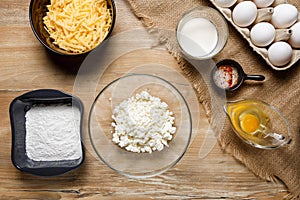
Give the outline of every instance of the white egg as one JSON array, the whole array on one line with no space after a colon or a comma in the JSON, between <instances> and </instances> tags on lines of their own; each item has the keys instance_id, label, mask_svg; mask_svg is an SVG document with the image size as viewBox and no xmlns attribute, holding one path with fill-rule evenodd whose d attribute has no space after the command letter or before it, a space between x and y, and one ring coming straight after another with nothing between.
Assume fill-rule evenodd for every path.
<instances>
[{"instance_id":1,"label":"white egg","mask_svg":"<svg viewBox=\"0 0 300 200\"><path fill-rule=\"evenodd\" d=\"M262 8L270 6L274 1L275 0L253 0L253 1L256 5L258 8Z\"/></svg>"},{"instance_id":2,"label":"white egg","mask_svg":"<svg viewBox=\"0 0 300 200\"><path fill-rule=\"evenodd\" d=\"M255 4L251 1L244 1L242 2L241 2L234 7L232 14L232 18L235 24L239 26L240 27L246 27L250 25L255 21L257 14L257 8Z\"/></svg>"},{"instance_id":3,"label":"white egg","mask_svg":"<svg viewBox=\"0 0 300 200\"><path fill-rule=\"evenodd\" d=\"M250 38L253 44L257 46L262 47L267 46L272 43L275 37L276 32L274 26L271 24L267 22L260 22L253 26L250 32Z\"/></svg>"},{"instance_id":4,"label":"white egg","mask_svg":"<svg viewBox=\"0 0 300 200\"><path fill-rule=\"evenodd\" d=\"M238 0L215 0L215 1L218 6L225 7L229 7L233 6L236 2Z\"/></svg>"},{"instance_id":5,"label":"white egg","mask_svg":"<svg viewBox=\"0 0 300 200\"><path fill-rule=\"evenodd\" d=\"M290 4L280 4L274 8L274 12L272 16L271 22L275 27L276 28L287 28L294 24L297 20L298 16L298 11L296 7L294 5Z\"/></svg>"},{"instance_id":6,"label":"white egg","mask_svg":"<svg viewBox=\"0 0 300 200\"><path fill-rule=\"evenodd\" d=\"M268 50L268 58L271 63L275 66L279 66L277 67L283 66L290 62L290 61L292 57L292 50L291 46L287 43L282 41L280 41L272 44Z\"/></svg>"},{"instance_id":7,"label":"white egg","mask_svg":"<svg viewBox=\"0 0 300 200\"><path fill-rule=\"evenodd\" d=\"M300 48L300 22L298 22L291 27L292 33L292 34L288 42L289 42L292 47L296 48Z\"/></svg>"}]
</instances>

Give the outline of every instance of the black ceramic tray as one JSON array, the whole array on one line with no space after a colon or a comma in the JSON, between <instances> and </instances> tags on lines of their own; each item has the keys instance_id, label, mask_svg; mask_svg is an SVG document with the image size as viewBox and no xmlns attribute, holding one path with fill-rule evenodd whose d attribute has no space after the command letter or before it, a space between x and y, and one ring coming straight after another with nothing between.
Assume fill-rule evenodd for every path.
<instances>
[{"instance_id":1,"label":"black ceramic tray","mask_svg":"<svg viewBox=\"0 0 300 200\"><path fill-rule=\"evenodd\" d=\"M24 172L27 172L31 174L42 176L53 176L65 173L80 166L84 160L84 153L83 144L81 143L82 152L82 156L78 159L74 160L52 161L35 161L28 158L26 154L25 145L25 138L26 134L25 123L25 113L30 109L32 105L37 104L55 104L59 103L66 104L71 104L79 108L81 115L80 130L82 134L83 105L81 100L76 97L70 95L57 90L47 89L40 89L42 90L37 90L26 93L16 98L11 102L9 111L10 115L12 134L12 147L11 156L12 162L16 168Z\"/></svg>"}]
</instances>

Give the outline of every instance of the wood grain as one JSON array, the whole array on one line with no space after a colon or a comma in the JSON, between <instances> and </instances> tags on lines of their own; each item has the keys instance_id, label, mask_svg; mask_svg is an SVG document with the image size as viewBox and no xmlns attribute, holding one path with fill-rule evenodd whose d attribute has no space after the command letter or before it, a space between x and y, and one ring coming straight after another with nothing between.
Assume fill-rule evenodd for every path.
<instances>
[{"instance_id":1,"label":"wood grain","mask_svg":"<svg viewBox=\"0 0 300 200\"><path fill-rule=\"evenodd\" d=\"M229 155L221 151L217 144L210 154L204 159L200 160L198 156L199 148L208 125L206 118L202 113L199 132L182 160L174 167L163 174L152 178L136 180L127 178L114 172L96 158L92 152L87 151L85 163L78 169L64 175L50 178L38 177L23 173L14 168L11 162L11 133L9 115L8 111L10 103L14 98L26 92L40 88L52 88L71 93L77 70L82 60L70 63L49 55L33 34L29 25L28 14L29 0L0 0L0 82L0 199L121 199L204 199L255 199L270 200L283 199L287 192L283 184L266 182L260 179ZM141 23L133 15L126 1L117 0L117 21L113 34L132 29L142 27ZM165 61L175 67L173 58L169 55L165 55Z\"/></svg>"}]
</instances>

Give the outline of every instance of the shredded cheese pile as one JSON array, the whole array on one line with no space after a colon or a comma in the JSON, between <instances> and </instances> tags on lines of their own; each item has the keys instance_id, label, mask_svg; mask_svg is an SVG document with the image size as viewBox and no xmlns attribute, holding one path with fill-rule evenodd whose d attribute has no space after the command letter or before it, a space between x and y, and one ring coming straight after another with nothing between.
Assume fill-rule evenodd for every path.
<instances>
[{"instance_id":1,"label":"shredded cheese pile","mask_svg":"<svg viewBox=\"0 0 300 200\"><path fill-rule=\"evenodd\" d=\"M75 53L80 53L85 52L94 48L104 40L108 33L111 26L112 20L110 9L107 4L107 0L51 0L51 4L47 6L48 10L47 15L43 19L44 24L47 31L52 39L54 39L54 44L58 45L58 47L64 50Z\"/></svg>"}]
</instances>

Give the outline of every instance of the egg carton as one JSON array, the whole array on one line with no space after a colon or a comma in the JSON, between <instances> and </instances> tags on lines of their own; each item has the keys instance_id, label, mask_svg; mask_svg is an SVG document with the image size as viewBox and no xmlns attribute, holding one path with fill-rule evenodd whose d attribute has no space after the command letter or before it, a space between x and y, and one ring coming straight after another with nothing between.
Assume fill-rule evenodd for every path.
<instances>
[{"instance_id":1,"label":"egg carton","mask_svg":"<svg viewBox=\"0 0 300 200\"><path fill-rule=\"evenodd\" d=\"M232 15L233 8L239 3L243 1L244 0L238 0L235 4L230 7L222 7L218 5L217 6L216 0L210 0L210 1L222 14L226 20L230 22L241 35L247 40L249 44L253 49L256 52L266 61L266 63L276 70L284 70L288 69L294 65L300 58L300 49L297 49L293 48L292 51L292 57L289 63L283 66L276 66L272 64L268 58L268 48L270 45L266 47L259 47L253 44L250 38L250 31L252 26L259 22L268 21L266 22L270 21L271 17L272 16L274 7L280 4L288 3L288 1L284 0L275 0L273 4L269 7L263 8L259 8L258 10L256 19L250 26L246 27L240 27L238 26L233 22ZM290 38L291 34L291 30L289 28L285 29L276 29L276 34L275 38L273 42L280 41L286 41ZM300 12L298 18L298 19L296 23L300 21Z\"/></svg>"}]
</instances>

